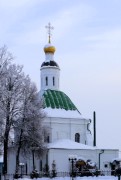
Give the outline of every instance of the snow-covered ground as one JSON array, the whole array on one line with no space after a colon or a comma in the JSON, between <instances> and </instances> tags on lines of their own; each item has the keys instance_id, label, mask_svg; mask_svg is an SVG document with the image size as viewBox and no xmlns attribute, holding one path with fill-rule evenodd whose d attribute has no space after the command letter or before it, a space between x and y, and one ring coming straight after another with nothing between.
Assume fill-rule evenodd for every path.
<instances>
[{"instance_id":1,"label":"snow-covered ground","mask_svg":"<svg viewBox=\"0 0 121 180\"><path fill-rule=\"evenodd\" d=\"M87 180L85 179L94 180L117 180L118 178L119 177L109 176L100 176L98 177L77 177L73 179L76 180ZM72 178L70 177L59 177L57 178L57 177L52 179L57 180L72 180ZM39 180L48 180L48 178L42 178ZM26 180L28 179L23 179Z\"/></svg>"},{"instance_id":2,"label":"snow-covered ground","mask_svg":"<svg viewBox=\"0 0 121 180\"><path fill-rule=\"evenodd\" d=\"M100 176L96 177L77 177L73 179L76 180L88 180L86 179L91 180L118 180L118 177L110 176ZM57 177L53 178L49 179L51 178L42 178L32 179L35 180L72 180L72 178L70 177ZM21 178L23 179L20 178L19 180L32 180L29 178ZM8 180L13 180L13 178L12 178Z\"/></svg>"}]
</instances>

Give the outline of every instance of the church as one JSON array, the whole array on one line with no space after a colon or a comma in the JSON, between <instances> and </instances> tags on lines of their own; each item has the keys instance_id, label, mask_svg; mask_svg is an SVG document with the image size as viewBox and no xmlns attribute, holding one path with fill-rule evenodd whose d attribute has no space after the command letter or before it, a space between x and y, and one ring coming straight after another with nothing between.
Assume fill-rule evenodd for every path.
<instances>
[{"instance_id":1,"label":"church","mask_svg":"<svg viewBox=\"0 0 121 180\"><path fill-rule=\"evenodd\" d=\"M47 144L47 150L46 154L39 158L35 159L36 168L39 172L43 171L48 166L48 171L52 171L54 166L56 172L70 172L71 164L73 160L75 161L79 160L82 161L89 162L96 165L98 169L102 169L107 171L112 169L111 163L119 158L119 149L102 149L98 148L94 142L93 132L91 132L90 127L92 120L84 118L80 112L80 111L67 95L62 91L60 89L60 68L59 64L55 60L54 56L56 49L51 43L50 31L51 29L50 22L48 26L48 31L49 37L48 44L44 46L45 58L41 64L40 71L40 80L41 84L40 95L42 99L43 103L43 109L47 116L45 118L43 125L47 127L49 131L48 132L48 136L46 140ZM21 161L24 165L23 170L28 174L32 172L32 157L25 159L21 157ZM10 153L9 157L9 161L14 163L12 167L9 162L8 173L14 173L15 167L14 168L15 162L13 161L14 157L14 153Z\"/></svg>"}]
</instances>

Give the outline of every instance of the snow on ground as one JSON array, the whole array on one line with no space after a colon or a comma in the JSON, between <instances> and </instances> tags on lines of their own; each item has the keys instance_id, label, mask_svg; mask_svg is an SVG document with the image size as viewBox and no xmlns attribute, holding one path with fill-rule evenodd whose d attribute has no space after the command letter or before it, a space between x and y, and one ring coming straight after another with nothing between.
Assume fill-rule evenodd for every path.
<instances>
[{"instance_id":1,"label":"snow on ground","mask_svg":"<svg viewBox=\"0 0 121 180\"><path fill-rule=\"evenodd\" d=\"M73 179L75 180L118 180L118 177L110 176L100 176L98 177L77 177ZM42 178L32 179L35 180L72 180L72 178L70 177L57 177L53 178L49 179L51 178ZM21 180L32 180L29 178L21 178L23 179L18 179Z\"/></svg>"}]
</instances>

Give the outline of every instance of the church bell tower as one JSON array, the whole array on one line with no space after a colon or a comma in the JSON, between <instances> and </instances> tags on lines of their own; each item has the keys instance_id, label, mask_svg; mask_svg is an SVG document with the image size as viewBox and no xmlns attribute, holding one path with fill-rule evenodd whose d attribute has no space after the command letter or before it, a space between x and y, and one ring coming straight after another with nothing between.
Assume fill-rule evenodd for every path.
<instances>
[{"instance_id":1,"label":"church bell tower","mask_svg":"<svg viewBox=\"0 0 121 180\"><path fill-rule=\"evenodd\" d=\"M49 38L47 46L46 44L44 48L45 56L45 60L42 64L40 69L41 77L41 94L43 94L45 90L49 89L54 90L59 90L59 83L60 73L60 69L58 65L54 60L54 54L56 49L55 48L51 43L51 29L53 29L53 28L50 23L45 27L49 30L48 31Z\"/></svg>"}]
</instances>

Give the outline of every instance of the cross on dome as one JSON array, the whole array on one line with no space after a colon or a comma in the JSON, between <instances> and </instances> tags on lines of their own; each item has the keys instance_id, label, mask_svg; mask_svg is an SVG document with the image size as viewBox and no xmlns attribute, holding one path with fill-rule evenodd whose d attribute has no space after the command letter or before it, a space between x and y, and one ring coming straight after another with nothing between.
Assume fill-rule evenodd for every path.
<instances>
[{"instance_id":1,"label":"cross on dome","mask_svg":"<svg viewBox=\"0 0 121 180\"><path fill-rule=\"evenodd\" d=\"M48 53L51 54L49 53L54 54L55 50L55 48L52 44L51 46L51 39L50 41L51 34L51 30L55 29L53 28L55 27L51 26L51 23L48 23L48 25L44 27L48 29L48 33L49 37L48 43L44 48L44 52L46 53L46 57ZM54 58L52 57L51 57L52 59ZM50 58L50 57L49 56L49 58Z\"/></svg>"},{"instance_id":2,"label":"cross on dome","mask_svg":"<svg viewBox=\"0 0 121 180\"><path fill-rule=\"evenodd\" d=\"M54 28L53 25L52 27L50 21L47 26L44 27L48 29L49 41L47 42L51 43L50 38L52 34L51 35L51 30L55 29Z\"/></svg>"}]
</instances>

